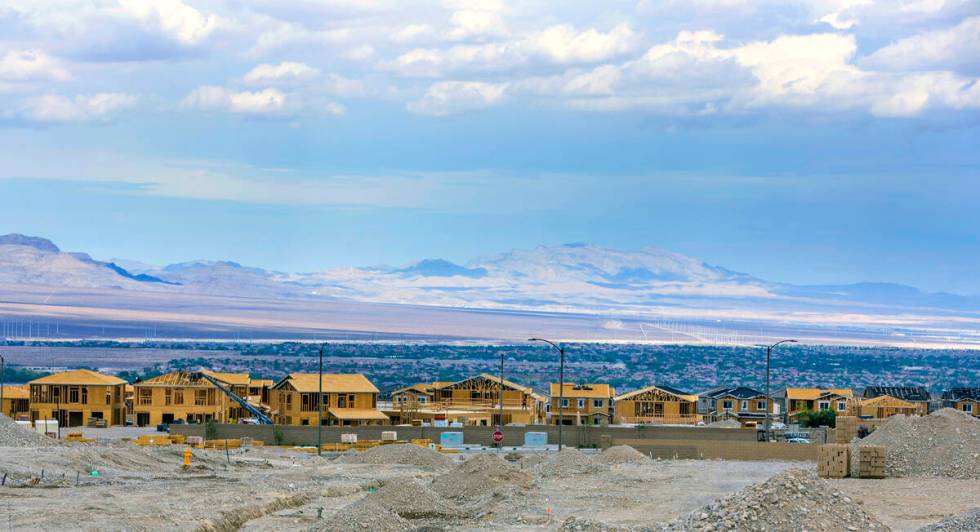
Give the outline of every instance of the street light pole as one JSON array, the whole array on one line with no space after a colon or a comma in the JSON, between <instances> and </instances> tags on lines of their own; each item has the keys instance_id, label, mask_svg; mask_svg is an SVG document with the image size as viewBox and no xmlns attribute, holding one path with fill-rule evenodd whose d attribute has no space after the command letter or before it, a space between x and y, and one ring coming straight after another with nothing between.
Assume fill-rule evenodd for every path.
<instances>
[{"instance_id":1,"label":"street light pole","mask_svg":"<svg viewBox=\"0 0 980 532\"><path fill-rule=\"evenodd\" d=\"M317 452L318 456L322 456L322 423L323 401L323 345L321 344L319 351L319 374L318 384L319 384L317 401L318 405L317 428Z\"/></svg>"},{"instance_id":2,"label":"street light pole","mask_svg":"<svg viewBox=\"0 0 980 532\"><path fill-rule=\"evenodd\" d=\"M565 352L563 347L549 340L538 338L532 338L527 341L535 341L547 343L560 353L559 382L558 422L558 451L562 451L563 442L562 437L563 415L563 402L564 398L563 394L564 390L563 386L564 382L563 376L565 360Z\"/></svg>"},{"instance_id":3,"label":"street light pole","mask_svg":"<svg viewBox=\"0 0 980 532\"><path fill-rule=\"evenodd\" d=\"M5 377L5 359L1 353L0 356L0 414L5 414L2 410L3 406L3 397Z\"/></svg>"},{"instance_id":4,"label":"street light pole","mask_svg":"<svg viewBox=\"0 0 980 532\"><path fill-rule=\"evenodd\" d=\"M770 391L771 356L772 350L776 347L784 343L797 343L797 341L793 339L786 339L775 343L767 347L766 360L766 371L765 392L767 399L765 417L765 430L764 432L767 443L770 439L771 421L770 411L772 408L772 399Z\"/></svg>"},{"instance_id":5,"label":"street light pole","mask_svg":"<svg viewBox=\"0 0 980 532\"><path fill-rule=\"evenodd\" d=\"M500 362L500 380L498 388L499 417L497 430L502 433L504 415L503 396L504 374L504 353L501 349ZM502 446L502 440L498 445L498 454L501 450Z\"/></svg>"}]
</instances>

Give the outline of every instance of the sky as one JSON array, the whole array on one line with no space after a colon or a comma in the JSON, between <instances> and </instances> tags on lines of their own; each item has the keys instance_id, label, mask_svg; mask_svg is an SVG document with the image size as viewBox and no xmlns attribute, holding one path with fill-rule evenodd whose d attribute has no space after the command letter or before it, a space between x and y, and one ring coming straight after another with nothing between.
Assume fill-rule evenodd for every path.
<instances>
[{"instance_id":1,"label":"sky","mask_svg":"<svg viewBox=\"0 0 980 532\"><path fill-rule=\"evenodd\" d=\"M0 0L0 231L47 236L65 249L163 264L198 259L226 259L277 270L309 272L350 265L399 265L435 256L458 262L515 248L583 241L625 249L659 246L767 280L805 284L881 281L965 294L980 294L980 2L973 0L682 0L623 2L466 0L385 2L344 0Z\"/></svg>"}]
</instances>

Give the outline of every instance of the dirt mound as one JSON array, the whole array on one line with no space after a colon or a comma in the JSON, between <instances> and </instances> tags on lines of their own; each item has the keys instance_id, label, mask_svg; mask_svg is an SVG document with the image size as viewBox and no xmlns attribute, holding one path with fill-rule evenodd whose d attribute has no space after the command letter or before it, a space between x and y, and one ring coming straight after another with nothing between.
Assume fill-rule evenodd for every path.
<instances>
[{"instance_id":1,"label":"dirt mound","mask_svg":"<svg viewBox=\"0 0 980 532\"><path fill-rule=\"evenodd\" d=\"M7 416L0 414L0 447L44 447L57 446L60 442L49 437L45 436L21 426Z\"/></svg>"},{"instance_id":2,"label":"dirt mound","mask_svg":"<svg viewBox=\"0 0 980 532\"><path fill-rule=\"evenodd\" d=\"M611 465L646 463L652 460L632 447L625 445L617 445L609 448L602 452L595 460L597 463Z\"/></svg>"},{"instance_id":3,"label":"dirt mound","mask_svg":"<svg viewBox=\"0 0 980 532\"><path fill-rule=\"evenodd\" d=\"M582 474L589 474L598 472L603 469L604 464L599 464L587 455L577 449L569 447L565 447L559 452L548 456L547 459L536 465L534 468L535 473L540 476L548 478L560 476Z\"/></svg>"},{"instance_id":4,"label":"dirt mound","mask_svg":"<svg viewBox=\"0 0 980 532\"><path fill-rule=\"evenodd\" d=\"M579 517L572 516L565 520L559 528L559 532L633 532L633 527L624 527L612 525Z\"/></svg>"},{"instance_id":5,"label":"dirt mound","mask_svg":"<svg viewBox=\"0 0 980 532\"><path fill-rule=\"evenodd\" d=\"M980 529L980 507L954 516L948 517L942 521L919 529L919 532L974 532Z\"/></svg>"},{"instance_id":6,"label":"dirt mound","mask_svg":"<svg viewBox=\"0 0 980 532\"><path fill-rule=\"evenodd\" d=\"M722 530L757 531L788 530L807 530L813 532L851 530L874 531L887 531L887 527L869 515L860 507L826 481L819 479L814 471L791 469L779 474L764 482L753 485L658 528L663 531Z\"/></svg>"},{"instance_id":7,"label":"dirt mound","mask_svg":"<svg viewBox=\"0 0 980 532\"><path fill-rule=\"evenodd\" d=\"M381 505L406 519L451 518L458 518L463 516L463 512L458 508L428 487L413 479L396 479L386 482L374 493L367 496L364 500L369 503Z\"/></svg>"},{"instance_id":8,"label":"dirt mound","mask_svg":"<svg viewBox=\"0 0 980 532\"><path fill-rule=\"evenodd\" d=\"M882 445L886 447L886 475L897 477L943 477L969 479L980 479L980 421L962 412L947 407L927 416L919 417L895 416L868 436L851 444L855 456L861 445ZM851 469L856 469L858 461L853 460Z\"/></svg>"},{"instance_id":9,"label":"dirt mound","mask_svg":"<svg viewBox=\"0 0 980 532\"><path fill-rule=\"evenodd\" d=\"M706 425L707 427L716 428L728 428L737 429L741 428L741 423L734 419L727 419L713 422Z\"/></svg>"},{"instance_id":10,"label":"dirt mound","mask_svg":"<svg viewBox=\"0 0 980 532\"><path fill-rule=\"evenodd\" d=\"M410 465L424 469L434 470L449 466L452 461L436 451L411 444L389 444L372 448L354 455L343 455L336 460L343 463L384 465L399 464Z\"/></svg>"},{"instance_id":11,"label":"dirt mound","mask_svg":"<svg viewBox=\"0 0 980 532\"><path fill-rule=\"evenodd\" d=\"M319 524L309 530L314 531L341 532L362 532L366 531L379 532L399 532L412 529L411 523L398 515L389 508L365 498L339 510Z\"/></svg>"},{"instance_id":12,"label":"dirt mound","mask_svg":"<svg viewBox=\"0 0 980 532\"><path fill-rule=\"evenodd\" d=\"M521 471L514 465L500 458L494 454L479 454L460 464L451 471L435 478L432 484L433 490L444 497L457 500L473 500L489 497L507 487L526 487L531 481L531 477L526 473Z\"/></svg>"}]
</instances>

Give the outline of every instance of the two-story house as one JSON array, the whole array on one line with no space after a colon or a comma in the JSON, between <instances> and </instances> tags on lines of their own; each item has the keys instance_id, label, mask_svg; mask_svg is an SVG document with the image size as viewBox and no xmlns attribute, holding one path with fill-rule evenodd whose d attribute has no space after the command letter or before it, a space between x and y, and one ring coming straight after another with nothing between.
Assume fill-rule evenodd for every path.
<instances>
[{"instance_id":1,"label":"two-story house","mask_svg":"<svg viewBox=\"0 0 980 532\"><path fill-rule=\"evenodd\" d=\"M839 415L857 415L853 391L848 388L829 389L807 388L786 388L774 394L774 400L779 400L783 402L784 422L789 423L797 422L799 414L805 411L813 411L830 410Z\"/></svg>"},{"instance_id":2,"label":"two-story house","mask_svg":"<svg viewBox=\"0 0 980 532\"><path fill-rule=\"evenodd\" d=\"M243 408L200 374L205 373L217 381L225 388L245 399L248 391L249 377L248 373L219 373L202 370L196 373L184 371L176 371L134 383L134 393L132 410L137 426L152 426L177 422L198 423L205 423L212 420L221 423L230 423L247 416Z\"/></svg>"},{"instance_id":3,"label":"two-story house","mask_svg":"<svg viewBox=\"0 0 980 532\"><path fill-rule=\"evenodd\" d=\"M609 424L613 419L615 390L607 384L583 384L565 383L563 388L557 383L552 383L550 387L549 424L580 425L598 425Z\"/></svg>"},{"instance_id":4,"label":"two-story house","mask_svg":"<svg viewBox=\"0 0 980 532\"><path fill-rule=\"evenodd\" d=\"M82 426L88 423L89 418L102 419L109 425L118 425L124 423L126 416L124 389L126 382L120 378L85 369L78 369L48 375L30 382L30 421L41 419L55 419L59 421L60 426L69 427Z\"/></svg>"},{"instance_id":5,"label":"two-story house","mask_svg":"<svg viewBox=\"0 0 980 532\"><path fill-rule=\"evenodd\" d=\"M944 406L958 410L976 417L980 417L980 388L974 388L956 387L944 392L942 396Z\"/></svg>"},{"instance_id":6,"label":"two-story house","mask_svg":"<svg viewBox=\"0 0 980 532\"><path fill-rule=\"evenodd\" d=\"M672 387L660 385L648 387L623 394L615 397L615 419L617 424L695 424L702 419L697 412L698 395L690 394Z\"/></svg>"},{"instance_id":7,"label":"two-story house","mask_svg":"<svg viewBox=\"0 0 980 532\"><path fill-rule=\"evenodd\" d=\"M766 416L773 414L773 403L760 391L747 387L741 386L717 389L698 395L699 403L704 400L708 406L705 416L705 422L712 422L727 419L734 419L746 426L764 423Z\"/></svg>"},{"instance_id":8,"label":"two-story house","mask_svg":"<svg viewBox=\"0 0 980 532\"><path fill-rule=\"evenodd\" d=\"M870 408L879 408L872 405L876 404L867 401L883 396L889 396L902 402L913 403L913 414L924 416L929 413L929 404L932 398L928 390L923 386L876 386L867 386L862 393L862 411L864 405L868 404ZM886 417L895 413L909 413L904 411L900 412L888 410L888 405L882 405L882 414L888 414L877 417ZM883 403L880 399L877 403ZM894 405L899 405L893 401ZM904 410L905 405L901 405Z\"/></svg>"},{"instance_id":9,"label":"two-story house","mask_svg":"<svg viewBox=\"0 0 980 532\"><path fill-rule=\"evenodd\" d=\"M316 425L318 416L322 416L322 424L347 426L388 424L389 419L378 407L379 390L362 374L323 374L321 382L317 374L293 373L282 379L271 388L269 394L269 405L274 421L279 424L294 425Z\"/></svg>"}]
</instances>

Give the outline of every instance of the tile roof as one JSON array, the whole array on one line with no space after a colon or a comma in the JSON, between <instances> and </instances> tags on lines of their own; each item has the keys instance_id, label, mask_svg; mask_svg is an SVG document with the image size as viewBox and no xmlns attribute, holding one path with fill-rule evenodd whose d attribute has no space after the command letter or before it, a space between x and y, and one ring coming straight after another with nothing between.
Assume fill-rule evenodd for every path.
<instances>
[{"instance_id":1,"label":"tile roof","mask_svg":"<svg viewBox=\"0 0 980 532\"><path fill-rule=\"evenodd\" d=\"M322 388L324 393L379 393L378 389L362 374L323 374ZM319 391L318 374L293 373L276 383L273 388L278 389L288 381L297 391L307 393L315 393Z\"/></svg>"},{"instance_id":2,"label":"tile roof","mask_svg":"<svg viewBox=\"0 0 980 532\"><path fill-rule=\"evenodd\" d=\"M786 388L785 392L787 399L800 400L814 400L829 394L834 394L846 397L852 397L853 393L851 389L828 389L806 388Z\"/></svg>"},{"instance_id":3,"label":"tile roof","mask_svg":"<svg viewBox=\"0 0 980 532\"><path fill-rule=\"evenodd\" d=\"M862 393L863 398L868 399L884 395L886 395L907 401L929 401L931 396L927 389L922 386L867 386Z\"/></svg>"},{"instance_id":4,"label":"tile roof","mask_svg":"<svg viewBox=\"0 0 980 532\"><path fill-rule=\"evenodd\" d=\"M567 398L583 397L590 398L609 398L615 396L615 390L607 384L577 384L565 382L564 385L563 393L559 394L559 383L550 383L550 394L552 398L557 398L561 395Z\"/></svg>"},{"instance_id":5,"label":"tile roof","mask_svg":"<svg viewBox=\"0 0 980 532\"><path fill-rule=\"evenodd\" d=\"M78 369L53 374L31 381L30 384L76 385L121 385L127 382L117 377L108 375L85 369Z\"/></svg>"},{"instance_id":6,"label":"tile roof","mask_svg":"<svg viewBox=\"0 0 980 532\"><path fill-rule=\"evenodd\" d=\"M763 392L743 386L718 389L707 393L699 394L699 397L717 398L729 396L738 398L739 399L751 399L756 397L765 396ZM664 389L664 387L659 388Z\"/></svg>"},{"instance_id":7,"label":"tile roof","mask_svg":"<svg viewBox=\"0 0 980 532\"><path fill-rule=\"evenodd\" d=\"M980 401L980 388L967 388L962 387L958 388L952 388L944 392L942 398L945 400L955 401L969 399Z\"/></svg>"}]
</instances>

